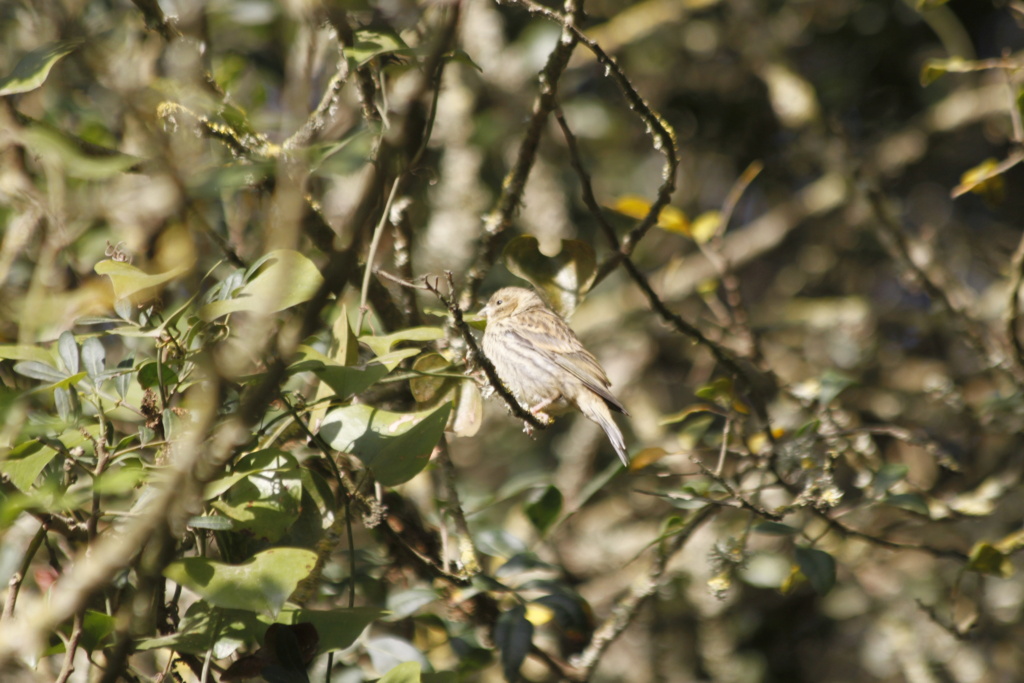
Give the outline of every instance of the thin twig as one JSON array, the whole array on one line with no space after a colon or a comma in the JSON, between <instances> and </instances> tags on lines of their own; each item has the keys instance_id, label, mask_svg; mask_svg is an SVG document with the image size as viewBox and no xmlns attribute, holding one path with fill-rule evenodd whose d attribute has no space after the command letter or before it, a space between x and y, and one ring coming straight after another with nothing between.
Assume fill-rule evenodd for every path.
<instances>
[{"instance_id":1,"label":"thin twig","mask_svg":"<svg viewBox=\"0 0 1024 683\"><path fill-rule=\"evenodd\" d=\"M454 521L456 529L459 534L460 563L467 578L480 572L483 565L481 557L472 537L456 486L456 472L450 457L446 441L442 438L437 448L437 458L441 465L441 476L445 490L446 506Z\"/></svg>"},{"instance_id":2,"label":"thin twig","mask_svg":"<svg viewBox=\"0 0 1024 683\"><path fill-rule=\"evenodd\" d=\"M22 558L21 564L17 571L13 574L8 584L8 592L0 622L10 619L13 615L19 592L23 582L30 569L32 560L45 538L47 531L46 526L40 526L30 542Z\"/></svg>"},{"instance_id":3,"label":"thin twig","mask_svg":"<svg viewBox=\"0 0 1024 683\"><path fill-rule=\"evenodd\" d=\"M390 210L400 184L400 177L395 179L373 235L365 265L360 298L360 308L355 330L357 335L362 333L362 326L367 310L366 303L372 275L372 267L384 228L388 221Z\"/></svg>"}]
</instances>

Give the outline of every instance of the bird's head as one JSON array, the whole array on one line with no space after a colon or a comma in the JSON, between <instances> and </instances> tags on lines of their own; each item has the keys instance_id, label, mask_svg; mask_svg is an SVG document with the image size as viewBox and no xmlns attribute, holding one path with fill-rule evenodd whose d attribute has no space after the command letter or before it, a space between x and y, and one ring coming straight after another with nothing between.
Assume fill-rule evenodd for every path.
<instances>
[{"instance_id":1,"label":"bird's head","mask_svg":"<svg viewBox=\"0 0 1024 683\"><path fill-rule=\"evenodd\" d=\"M506 287L497 291L492 295L487 304L480 312L489 322L507 318L527 309L544 305L539 296L533 291L518 287Z\"/></svg>"}]
</instances>

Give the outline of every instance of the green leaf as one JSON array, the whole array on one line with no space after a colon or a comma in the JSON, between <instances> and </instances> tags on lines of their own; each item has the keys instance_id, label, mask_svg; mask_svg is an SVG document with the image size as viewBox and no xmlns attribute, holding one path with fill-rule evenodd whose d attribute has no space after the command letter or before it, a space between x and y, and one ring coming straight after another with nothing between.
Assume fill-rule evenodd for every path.
<instances>
[{"instance_id":1,"label":"green leaf","mask_svg":"<svg viewBox=\"0 0 1024 683\"><path fill-rule=\"evenodd\" d=\"M436 590L429 588L412 588L388 594L387 605L389 613L386 621L398 621L414 614L423 607L437 601L440 596Z\"/></svg>"},{"instance_id":2,"label":"green leaf","mask_svg":"<svg viewBox=\"0 0 1024 683\"><path fill-rule=\"evenodd\" d=\"M319 433L333 449L357 455L372 472L379 482L386 486L395 486L411 479L426 466L433 450L442 436L452 405L446 402L435 410L415 413L398 413L380 410L364 404L346 406L330 411L325 418Z\"/></svg>"},{"instance_id":3,"label":"green leaf","mask_svg":"<svg viewBox=\"0 0 1024 683\"><path fill-rule=\"evenodd\" d=\"M146 471L139 460L134 460L105 471L94 481L93 492L105 495L118 495L127 493L131 491L146 478Z\"/></svg>"},{"instance_id":4,"label":"green leaf","mask_svg":"<svg viewBox=\"0 0 1024 683\"><path fill-rule=\"evenodd\" d=\"M477 534L476 541L479 551L492 557L509 558L526 551L526 545L517 537L502 529L484 529Z\"/></svg>"},{"instance_id":5,"label":"green leaf","mask_svg":"<svg viewBox=\"0 0 1024 683\"><path fill-rule=\"evenodd\" d=\"M502 666L506 681L519 681L519 670L531 648L534 625L526 619L526 611L524 605L519 605L499 615L494 632L494 643L500 649Z\"/></svg>"},{"instance_id":6,"label":"green leaf","mask_svg":"<svg viewBox=\"0 0 1024 683\"><path fill-rule=\"evenodd\" d=\"M378 364L371 364L364 368L352 367L341 365L311 347L303 345L297 350L297 358L288 369L288 373L312 372L332 389L335 395L340 398L360 394L388 374L388 368Z\"/></svg>"},{"instance_id":7,"label":"green leaf","mask_svg":"<svg viewBox=\"0 0 1024 683\"><path fill-rule=\"evenodd\" d=\"M386 611L368 607L364 607L323 610L302 609L287 605L277 617L277 623L289 624L310 623L316 628L319 635L317 654L346 649L357 640L365 628L374 621L387 615Z\"/></svg>"},{"instance_id":8,"label":"green leaf","mask_svg":"<svg viewBox=\"0 0 1024 683\"><path fill-rule=\"evenodd\" d=\"M29 360L16 363L13 368L15 372L29 378L40 380L51 384L61 382L68 378L69 375L43 362Z\"/></svg>"},{"instance_id":9,"label":"green leaf","mask_svg":"<svg viewBox=\"0 0 1024 683\"><path fill-rule=\"evenodd\" d=\"M268 625L265 621L261 621L256 613L249 610L217 608L205 601L198 601L189 607L182 619L177 633L157 638L147 638L136 643L136 649L145 651L162 648L169 648L182 653L201 655L212 649L214 657L220 659L229 656L242 645L260 640Z\"/></svg>"},{"instance_id":10,"label":"green leaf","mask_svg":"<svg viewBox=\"0 0 1024 683\"><path fill-rule=\"evenodd\" d=\"M371 349L376 356L381 357L386 356L398 342L429 342L444 338L444 330L439 327L412 327L384 336L360 336L359 341Z\"/></svg>"},{"instance_id":11,"label":"green leaf","mask_svg":"<svg viewBox=\"0 0 1024 683\"><path fill-rule=\"evenodd\" d=\"M36 49L23 56L9 75L0 80L0 96L4 96L28 92L41 86L45 81L54 65L61 59L76 49L84 40L74 39L50 44Z\"/></svg>"},{"instance_id":12,"label":"green leaf","mask_svg":"<svg viewBox=\"0 0 1024 683\"><path fill-rule=\"evenodd\" d=\"M40 157L63 168L69 177L85 180L102 180L119 174L140 163L140 158L89 145L83 141L40 122L33 122L23 130L22 138L27 148Z\"/></svg>"},{"instance_id":13,"label":"green leaf","mask_svg":"<svg viewBox=\"0 0 1024 683\"><path fill-rule=\"evenodd\" d=\"M1008 555L991 543L983 541L975 544L970 553L967 568L969 570L1008 579L1015 571Z\"/></svg>"},{"instance_id":14,"label":"green leaf","mask_svg":"<svg viewBox=\"0 0 1024 683\"><path fill-rule=\"evenodd\" d=\"M58 352L60 359L68 373L73 375L79 372L80 362L79 348L73 334L69 331L65 331L60 336L58 340Z\"/></svg>"},{"instance_id":15,"label":"green leaf","mask_svg":"<svg viewBox=\"0 0 1024 683\"><path fill-rule=\"evenodd\" d=\"M392 668L382 677L378 679L378 683L420 683L421 679L422 665L418 662L414 661L410 661L399 664Z\"/></svg>"},{"instance_id":16,"label":"green leaf","mask_svg":"<svg viewBox=\"0 0 1024 683\"><path fill-rule=\"evenodd\" d=\"M889 505L896 507L928 517L930 513L927 502L924 497L916 493L905 493L903 494L895 494L886 496L883 502Z\"/></svg>"},{"instance_id":17,"label":"green leaf","mask_svg":"<svg viewBox=\"0 0 1024 683\"><path fill-rule=\"evenodd\" d=\"M822 376L820 380L820 389L818 398L821 405L827 406L847 388L856 383L854 378L839 372L832 370L828 370Z\"/></svg>"},{"instance_id":18,"label":"green leaf","mask_svg":"<svg viewBox=\"0 0 1024 683\"><path fill-rule=\"evenodd\" d=\"M136 267L124 262L111 260L104 260L97 263L94 268L96 274L109 276L113 286L115 297L120 300L130 297L136 301L144 301L155 296L158 287L165 284L190 271L192 267L192 263L184 263L162 273L148 274Z\"/></svg>"},{"instance_id":19,"label":"green leaf","mask_svg":"<svg viewBox=\"0 0 1024 683\"><path fill-rule=\"evenodd\" d=\"M252 311L267 315L281 311L309 300L323 284L323 278L316 266L310 259L297 251L282 249L269 252L249 270L255 274L232 298L206 304L199 311L200 318L208 322L233 312Z\"/></svg>"},{"instance_id":20,"label":"green leaf","mask_svg":"<svg viewBox=\"0 0 1024 683\"><path fill-rule=\"evenodd\" d=\"M53 360L52 354L48 351L38 346L26 344L0 344L0 359L22 361L31 361L52 366Z\"/></svg>"},{"instance_id":21,"label":"green leaf","mask_svg":"<svg viewBox=\"0 0 1024 683\"><path fill-rule=\"evenodd\" d=\"M304 549L278 547L261 552L243 564L231 565L199 557L186 558L172 563L163 571L166 577L193 591L215 606L276 614L301 581L312 571L316 561L316 552Z\"/></svg>"},{"instance_id":22,"label":"green leaf","mask_svg":"<svg viewBox=\"0 0 1024 683\"><path fill-rule=\"evenodd\" d=\"M400 38L398 34L390 31L364 29L355 31L355 43L350 47L344 47L344 53L346 58L352 61L356 67L361 67L374 58L383 54L411 51L407 44Z\"/></svg>"},{"instance_id":23,"label":"green leaf","mask_svg":"<svg viewBox=\"0 0 1024 683\"><path fill-rule=\"evenodd\" d=\"M23 492L29 493L35 481L43 470L57 454L56 450L34 439L23 443L8 452L0 461L0 473L8 477L15 486Z\"/></svg>"},{"instance_id":24,"label":"green leaf","mask_svg":"<svg viewBox=\"0 0 1024 683\"><path fill-rule=\"evenodd\" d=\"M81 354L82 362L90 378L94 380L105 371L106 353L102 342L97 337L89 337L82 343Z\"/></svg>"},{"instance_id":25,"label":"green leaf","mask_svg":"<svg viewBox=\"0 0 1024 683\"><path fill-rule=\"evenodd\" d=\"M795 550L796 559L801 572L808 580L814 590L820 595L824 595L828 593L835 583L836 575L836 566L834 558L828 553L815 548L797 546Z\"/></svg>"},{"instance_id":26,"label":"green leaf","mask_svg":"<svg viewBox=\"0 0 1024 683\"><path fill-rule=\"evenodd\" d=\"M542 537L556 520L561 512L563 503L563 497L559 489L552 484L542 489L535 489L525 507L525 514Z\"/></svg>"},{"instance_id":27,"label":"green leaf","mask_svg":"<svg viewBox=\"0 0 1024 683\"><path fill-rule=\"evenodd\" d=\"M876 493L880 494L889 490L892 486L901 481L907 476L909 469L907 465L896 463L889 463L884 465L876 472L872 482L872 485Z\"/></svg>"},{"instance_id":28,"label":"green leaf","mask_svg":"<svg viewBox=\"0 0 1024 683\"><path fill-rule=\"evenodd\" d=\"M770 521L764 521L754 525L752 530L757 533L760 533L768 535L789 536L799 533L799 530L789 525L778 522Z\"/></svg>"},{"instance_id":29,"label":"green leaf","mask_svg":"<svg viewBox=\"0 0 1024 683\"><path fill-rule=\"evenodd\" d=\"M538 239L526 234L515 238L504 248L503 259L509 271L533 284L562 317L568 318L580 303L584 294L588 291L596 276L596 256L592 247L585 242L574 240L562 240L562 250L555 256L546 256L540 251Z\"/></svg>"},{"instance_id":30,"label":"green leaf","mask_svg":"<svg viewBox=\"0 0 1024 683\"><path fill-rule=\"evenodd\" d=\"M179 380L177 373L166 363L160 363L157 361L147 361L140 366L137 375L138 382L143 389L147 389L160 386L169 387L175 386Z\"/></svg>"},{"instance_id":31,"label":"green leaf","mask_svg":"<svg viewBox=\"0 0 1024 683\"><path fill-rule=\"evenodd\" d=\"M212 507L233 521L232 529L262 541L277 542L299 517L302 494L301 476L297 468L254 472L243 478L229 489L222 500L213 501Z\"/></svg>"}]
</instances>

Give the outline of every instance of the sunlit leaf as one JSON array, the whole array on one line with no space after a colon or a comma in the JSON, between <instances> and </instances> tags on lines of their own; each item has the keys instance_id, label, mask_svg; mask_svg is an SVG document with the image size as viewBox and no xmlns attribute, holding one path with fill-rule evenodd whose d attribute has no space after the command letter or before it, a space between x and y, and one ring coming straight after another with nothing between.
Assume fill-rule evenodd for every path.
<instances>
[{"instance_id":1,"label":"sunlit leaf","mask_svg":"<svg viewBox=\"0 0 1024 683\"><path fill-rule=\"evenodd\" d=\"M364 644L374 668L379 671L389 671L393 668L404 663L415 662L424 667L429 666L428 662L422 653L414 645L404 638L390 635L380 635L366 640Z\"/></svg>"},{"instance_id":2,"label":"sunlit leaf","mask_svg":"<svg viewBox=\"0 0 1024 683\"><path fill-rule=\"evenodd\" d=\"M342 398L361 393L389 373L387 366L376 364L370 364L363 368L340 365L311 347L302 344L296 354L296 359L288 369L289 373L312 372L328 386L335 396Z\"/></svg>"},{"instance_id":3,"label":"sunlit leaf","mask_svg":"<svg viewBox=\"0 0 1024 683\"><path fill-rule=\"evenodd\" d=\"M1001 204L1005 198L1005 179L1004 174L1014 166L1024 160L1024 153L1017 152L1002 162L992 157L961 174L960 183L951 193L954 198L969 192L980 195L988 203L994 205Z\"/></svg>"},{"instance_id":4,"label":"sunlit leaf","mask_svg":"<svg viewBox=\"0 0 1024 683\"><path fill-rule=\"evenodd\" d=\"M359 338L359 342L369 347L374 354L380 358L386 356L393 348L397 344L401 342L429 342L444 338L444 330L439 327L424 327L405 328L389 335L379 336L366 335Z\"/></svg>"},{"instance_id":5,"label":"sunlit leaf","mask_svg":"<svg viewBox=\"0 0 1024 683\"><path fill-rule=\"evenodd\" d=\"M317 654L346 649L351 646L361 634L366 627L374 621L388 615L387 611L369 607L346 608L325 610L303 609L288 605L281 610L276 619L278 623L290 624L309 623L315 627L319 636Z\"/></svg>"},{"instance_id":6,"label":"sunlit leaf","mask_svg":"<svg viewBox=\"0 0 1024 683\"><path fill-rule=\"evenodd\" d=\"M385 675L378 679L378 683L420 683L421 679L422 666L419 662L413 661L401 663L391 668Z\"/></svg>"},{"instance_id":7,"label":"sunlit leaf","mask_svg":"<svg viewBox=\"0 0 1024 683\"><path fill-rule=\"evenodd\" d=\"M0 80L0 96L4 96L28 92L41 86L45 81L54 65L61 59L72 52L83 43L83 39L73 39L50 44L36 49L24 55L18 62L10 74Z\"/></svg>"},{"instance_id":8,"label":"sunlit leaf","mask_svg":"<svg viewBox=\"0 0 1024 683\"><path fill-rule=\"evenodd\" d=\"M0 344L0 359L8 360L27 361L32 361L52 366L54 360L52 354L45 349L38 346L26 344Z\"/></svg>"},{"instance_id":9,"label":"sunlit leaf","mask_svg":"<svg viewBox=\"0 0 1024 683\"><path fill-rule=\"evenodd\" d=\"M577 240L562 240L560 252L552 257L541 253L537 238L529 235L515 237L504 249L503 260L509 271L531 283L562 317L568 318L579 304L596 277L596 256L593 249L588 243Z\"/></svg>"},{"instance_id":10,"label":"sunlit leaf","mask_svg":"<svg viewBox=\"0 0 1024 683\"><path fill-rule=\"evenodd\" d=\"M624 195L615 201L609 208L619 213L638 220L645 218L652 208L652 203L643 197L636 195ZM665 206L660 211L656 225L660 228L668 231L690 236L691 226L684 212L673 206Z\"/></svg>"},{"instance_id":11,"label":"sunlit leaf","mask_svg":"<svg viewBox=\"0 0 1024 683\"><path fill-rule=\"evenodd\" d=\"M355 43L350 47L344 47L344 55L358 67L364 65L375 57L385 54L400 52L409 52L410 48L397 34L390 31L365 29L355 31Z\"/></svg>"},{"instance_id":12,"label":"sunlit leaf","mask_svg":"<svg viewBox=\"0 0 1024 683\"><path fill-rule=\"evenodd\" d=\"M301 476L296 468L253 472L236 483L224 494L224 499L211 502L211 507L234 521L232 528L260 541L277 542L299 517L302 494Z\"/></svg>"},{"instance_id":13,"label":"sunlit leaf","mask_svg":"<svg viewBox=\"0 0 1024 683\"><path fill-rule=\"evenodd\" d=\"M441 437L452 407L450 403L446 403L434 410L415 413L398 413L377 409L365 404L357 404L338 408L327 413L319 433L331 447L339 451L354 454L372 471L379 482L386 486L395 486L411 479L427 465L431 454Z\"/></svg>"},{"instance_id":14,"label":"sunlit leaf","mask_svg":"<svg viewBox=\"0 0 1024 683\"><path fill-rule=\"evenodd\" d=\"M311 260L297 251L282 249L271 251L250 268L256 275L230 298L205 304L198 313L203 320L208 321L236 312L249 311L270 314L289 308L309 300L323 284L323 276Z\"/></svg>"},{"instance_id":15,"label":"sunlit leaf","mask_svg":"<svg viewBox=\"0 0 1024 683\"><path fill-rule=\"evenodd\" d=\"M717 233L720 229L722 220L721 212L716 210L712 210L703 213L695 218L689 228L689 236L696 242L700 244L704 244L711 240Z\"/></svg>"},{"instance_id":16,"label":"sunlit leaf","mask_svg":"<svg viewBox=\"0 0 1024 683\"><path fill-rule=\"evenodd\" d=\"M984 574L1008 578L1014 573L1014 568L1008 555L989 542L982 541L975 544L969 554L967 569Z\"/></svg>"},{"instance_id":17,"label":"sunlit leaf","mask_svg":"<svg viewBox=\"0 0 1024 683\"><path fill-rule=\"evenodd\" d=\"M163 273L149 274L128 263L111 260L105 260L97 263L94 268L96 274L109 276L113 286L115 297L120 300L131 298L136 301L144 301L156 295L157 288L175 279L191 270L193 264L180 264Z\"/></svg>"},{"instance_id":18,"label":"sunlit leaf","mask_svg":"<svg viewBox=\"0 0 1024 683\"><path fill-rule=\"evenodd\" d=\"M28 493L41 472L57 454L56 450L36 440L31 440L20 444L3 455L0 461L0 473L9 478L11 482L21 491Z\"/></svg>"},{"instance_id":19,"label":"sunlit leaf","mask_svg":"<svg viewBox=\"0 0 1024 683\"><path fill-rule=\"evenodd\" d=\"M212 649L213 656L219 659L229 656L243 644L259 641L269 624L260 620L256 612L249 609L226 609L216 607L205 601L198 601L189 607L182 619L177 632L166 636L142 639L135 644L136 649L143 651L169 647L175 651L192 654L204 654Z\"/></svg>"},{"instance_id":20,"label":"sunlit leaf","mask_svg":"<svg viewBox=\"0 0 1024 683\"><path fill-rule=\"evenodd\" d=\"M173 562L163 571L166 577L193 591L214 606L276 614L301 580L308 576L316 561L316 553L305 549L277 547L258 553L245 563L234 565L222 563L202 557L191 557Z\"/></svg>"}]
</instances>

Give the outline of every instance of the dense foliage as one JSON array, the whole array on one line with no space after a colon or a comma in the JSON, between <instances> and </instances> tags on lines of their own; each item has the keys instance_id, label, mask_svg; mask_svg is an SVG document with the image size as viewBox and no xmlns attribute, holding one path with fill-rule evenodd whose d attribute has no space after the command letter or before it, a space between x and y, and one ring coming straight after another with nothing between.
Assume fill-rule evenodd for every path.
<instances>
[{"instance_id":1,"label":"dense foliage","mask_svg":"<svg viewBox=\"0 0 1024 683\"><path fill-rule=\"evenodd\" d=\"M454 680L805 681L1012 681L1020 677L1024 585L1012 558L1020 549L1024 359L1019 300L1024 272L1020 184L1022 6L1014 1L754 0L567 0L562 7L521 0L362 1L16 0L0 4L0 571L7 587L0 624L0 676L6 681ZM478 349L481 301L499 286L528 283L544 294L603 363L631 417L620 419L633 462L624 470L598 427L576 414L545 426L515 401Z\"/></svg>"}]
</instances>

